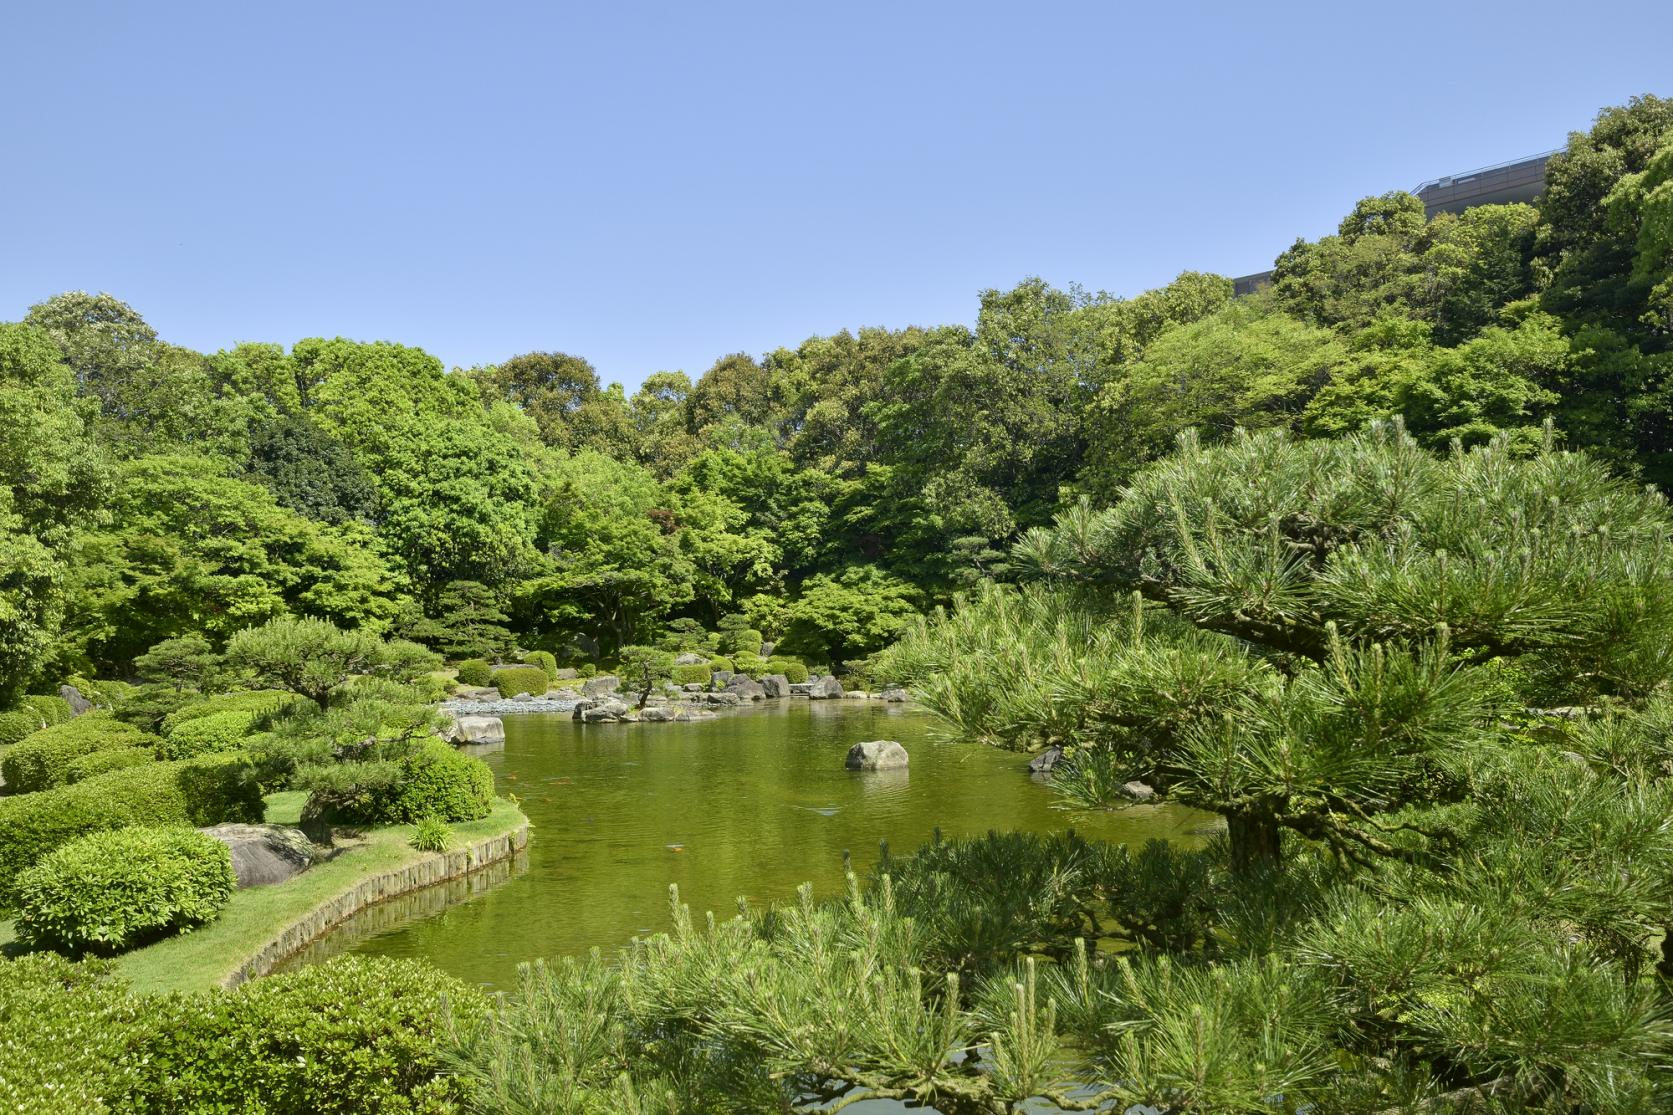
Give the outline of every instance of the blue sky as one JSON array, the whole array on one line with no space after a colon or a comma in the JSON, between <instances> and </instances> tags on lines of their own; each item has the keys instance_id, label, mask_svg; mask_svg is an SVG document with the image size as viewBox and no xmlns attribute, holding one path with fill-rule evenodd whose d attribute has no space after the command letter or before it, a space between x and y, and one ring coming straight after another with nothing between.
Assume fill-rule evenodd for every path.
<instances>
[{"instance_id":1,"label":"blue sky","mask_svg":"<svg viewBox=\"0 0 1673 1115\"><path fill-rule=\"evenodd\" d=\"M392 4L339 2L268 4L13 3L6 12L0 102L7 157L0 165L0 321L61 289L108 290L132 303L166 339L200 349L318 335L401 340L465 367L540 348L575 352L629 387L656 369L702 370L727 351L758 353L846 327L971 321L979 290L1038 274L1053 282L1134 295L1189 267L1235 274L1261 269L1296 236L1326 233L1359 196L1557 146L1602 107L1643 91L1673 96L1673 24L1663 3L1460 3L1441 8L1360 4L1020 3Z\"/></svg>"}]
</instances>

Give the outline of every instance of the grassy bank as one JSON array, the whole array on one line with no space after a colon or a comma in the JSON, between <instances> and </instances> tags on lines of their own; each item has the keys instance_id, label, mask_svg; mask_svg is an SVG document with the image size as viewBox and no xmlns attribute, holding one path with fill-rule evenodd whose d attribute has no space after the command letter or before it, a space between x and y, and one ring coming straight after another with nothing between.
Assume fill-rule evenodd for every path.
<instances>
[{"instance_id":1,"label":"grassy bank","mask_svg":"<svg viewBox=\"0 0 1673 1115\"><path fill-rule=\"evenodd\" d=\"M202 990L219 986L279 932L321 906L372 877L419 862L432 855L411 848L412 826L392 826L373 830L329 860L281 885L238 890L218 921L190 933L167 939L119 957L117 963L139 992ZM500 797L486 819L453 825L454 847L509 834L528 822L517 806ZM292 825L298 820L305 793L280 793L268 797L267 821ZM0 934L10 935L8 925L0 927Z\"/></svg>"}]
</instances>

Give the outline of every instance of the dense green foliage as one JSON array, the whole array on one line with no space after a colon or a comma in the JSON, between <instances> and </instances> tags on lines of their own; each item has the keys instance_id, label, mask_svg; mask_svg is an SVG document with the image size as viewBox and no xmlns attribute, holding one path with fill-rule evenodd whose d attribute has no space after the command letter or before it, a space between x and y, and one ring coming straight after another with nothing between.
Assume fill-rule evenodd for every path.
<instances>
[{"instance_id":1,"label":"dense green foliage","mask_svg":"<svg viewBox=\"0 0 1673 1115\"><path fill-rule=\"evenodd\" d=\"M103 712L94 711L77 718L38 730L7 750L0 765L8 790L19 793L47 790L68 782L69 765L77 759L98 751L147 746L155 742L154 737Z\"/></svg>"},{"instance_id":2,"label":"dense green foliage","mask_svg":"<svg viewBox=\"0 0 1673 1115\"><path fill-rule=\"evenodd\" d=\"M491 685L495 671L490 663L482 659L467 659L459 664L457 672L457 681L462 685L481 687Z\"/></svg>"},{"instance_id":3,"label":"dense green foliage","mask_svg":"<svg viewBox=\"0 0 1673 1115\"><path fill-rule=\"evenodd\" d=\"M183 759L205 754L237 750L250 732L256 715L250 712L229 710L189 718L176 724L156 748L158 756L163 759Z\"/></svg>"},{"instance_id":4,"label":"dense green foliage","mask_svg":"<svg viewBox=\"0 0 1673 1115\"><path fill-rule=\"evenodd\" d=\"M136 826L90 834L59 848L21 875L14 887L20 909L15 926L21 942L72 954L121 952L152 939L212 921L229 900L237 883L228 846L193 829Z\"/></svg>"},{"instance_id":5,"label":"dense green foliage","mask_svg":"<svg viewBox=\"0 0 1673 1115\"><path fill-rule=\"evenodd\" d=\"M473 1021L487 1011L482 993L416 962L348 957L245 985L235 991L141 998L127 994L123 981L99 961L73 964L46 953L0 963L0 1103L19 1115L82 1115L103 1110L119 1115L204 1115L257 1110L273 1115L361 1115L366 1112L436 1115L457 1111L463 1085L443 1074L443 999L454 1020Z\"/></svg>"},{"instance_id":6,"label":"dense green foliage","mask_svg":"<svg viewBox=\"0 0 1673 1115\"><path fill-rule=\"evenodd\" d=\"M16 906L14 887L20 874L60 847L88 834L137 825L179 824L205 826L231 821L260 823L264 813L262 800L248 760L237 754L166 763L153 763L115 770L43 792L0 798L0 910Z\"/></svg>"},{"instance_id":7,"label":"dense green foliage","mask_svg":"<svg viewBox=\"0 0 1673 1115\"><path fill-rule=\"evenodd\" d=\"M502 697L512 697L525 693L539 696L545 693L549 684L549 679L545 670L538 666L513 666L496 669L491 676L491 682L497 689Z\"/></svg>"}]
</instances>

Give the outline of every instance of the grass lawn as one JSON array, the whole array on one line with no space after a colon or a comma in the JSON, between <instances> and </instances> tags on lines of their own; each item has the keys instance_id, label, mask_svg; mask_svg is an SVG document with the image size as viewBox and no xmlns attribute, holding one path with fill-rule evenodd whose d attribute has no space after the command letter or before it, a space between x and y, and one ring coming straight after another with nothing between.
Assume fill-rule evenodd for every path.
<instances>
[{"instance_id":1,"label":"grass lawn","mask_svg":"<svg viewBox=\"0 0 1673 1115\"><path fill-rule=\"evenodd\" d=\"M320 863L285 884L236 891L219 919L205 927L158 942L117 958L118 966L140 992L188 991L215 988L287 925L369 877L419 861L427 856L409 845L414 826L393 826L374 830L330 860ZM500 797L486 819L453 825L454 847L511 832L527 820L516 806ZM292 824L298 821L306 793L281 793L268 796L266 812L269 823ZM0 923L0 945L11 937L10 923Z\"/></svg>"}]
</instances>

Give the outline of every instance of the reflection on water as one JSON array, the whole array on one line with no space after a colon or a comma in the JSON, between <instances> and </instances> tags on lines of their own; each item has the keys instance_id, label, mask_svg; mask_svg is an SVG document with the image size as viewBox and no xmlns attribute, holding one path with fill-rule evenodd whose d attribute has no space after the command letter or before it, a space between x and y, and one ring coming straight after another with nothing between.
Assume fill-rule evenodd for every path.
<instances>
[{"instance_id":1,"label":"reflection on water","mask_svg":"<svg viewBox=\"0 0 1673 1115\"><path fill-rule=\"evenodd\" d=\"M1049 789L1026 776L1024 756L933 739L930 716L874 702L777 701L696 723L583 725L556 714L506 717L506 748L483 757L496 772L500 792L516 794L533 824L528 852L498 875L491 871L369 910L309 953L308 960L340 950L428 958L463 979L507 988L520 961L623 945L632 936L666 928L669 883L694 909L730 913L740 895L754 902L785 900L806 880L821 894L840 893L844 851L852 851L856 870L868 871L885 839L897 853L912 850L938 828L953 836L999 829L1050 831L1074 827L1090 838L1136 843L1155 837L1191 839L1205 815L1166 807L1077 816L1056 809ZM881 738L899 740L912 756L909 770L865 773L844 770L844 756L853 742Z\"/></svg>"}]
</instances>

